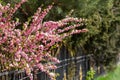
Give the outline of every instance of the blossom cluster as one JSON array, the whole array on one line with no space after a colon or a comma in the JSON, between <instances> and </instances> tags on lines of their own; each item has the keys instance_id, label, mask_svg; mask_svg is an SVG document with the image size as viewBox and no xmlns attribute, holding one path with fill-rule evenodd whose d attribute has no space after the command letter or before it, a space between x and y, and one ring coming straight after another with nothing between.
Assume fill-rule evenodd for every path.
<instances>
[{"instance_id":1,"label":"blossom cluster","mask_svg":"<svg viewBox=\"0 0 120 80\"><path fill-rule=\"evenodd\" d=\"M20 6L21 8L21 4L22 4L27 1L25 0L20 0L22 1L15 5L15 8L11 8L9 3L8 5L4 6L0 4L0 65L2 66L1 68L2 70L19 69L25 70L28 75L31 75L31 71L35 68L39 69L44 72L48 74L51 78L51 80L54 76L50 72L51 69L55 69L57 68L54 63L59 63L59 60L55 57L51 55L52 51L51 52L51 47L57 43L62 41L64 38L73 34L75 34L83 32L87 32L87 29L77 30L76 27L82 26L85 21L85 19L69 17L66 18L58 21L45 21L43 20L44 18L52 8L52 5L48 6L46 9L42 9L40 6L33 16L31 20L31 22L26 21L20 29L18 27L19 22L12 19L13 14L17 11ZM74 25L71 24L75 23L74 24ZM32 77L31 78L32 80Z\"/></svg>"}]
</instances>

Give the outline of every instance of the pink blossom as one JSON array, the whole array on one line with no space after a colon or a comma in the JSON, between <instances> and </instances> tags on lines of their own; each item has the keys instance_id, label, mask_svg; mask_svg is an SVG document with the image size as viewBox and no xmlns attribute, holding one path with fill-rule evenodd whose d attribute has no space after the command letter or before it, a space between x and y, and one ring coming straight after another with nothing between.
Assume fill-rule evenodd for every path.
<instances>
[{"instance_id":1,"label":"pink blossom","mask_svg":"<svg viewBox=\"0 0 120 80\"><path fill-rule=\"evenodd\" d=\"M60 63L60 61L55 57L51 55L52 51L52 46L56 45L57 43L62 41L64 38L69 36L73 34L77 34L89 31L86 29L77 30L76 28L82 25L83 25L86 20L85 19L69 17L63 19L58 21L45 21L43 20L50 10L51 10L52 6L53 5L48 6L45 10L40 7L33 16L30 23L27 20L24 24L23 22L23 29L18 29L17 27L19 23L19 21L15 21L11 19L14 13L20 8L23 3L27 1L28 0L20 0L22 1L15 5L15 8L11 8L9 4L5 6L4 6L0 4L0 32L1 30L0 37L0 51L1 49L0 56L0 63L3 63L0 65L4 65L6 66L10 69L15 68L24 69L28 75L31 75L31 70L34 68L32 67L36 67L42 71L46 72L51 78L52 79L55 75L55 74L50 72L51 69L55 69L58 68L54 65L57 63ZM75 24L74 25L70 25L71 22ZM44 61L47 63L42 63L42 61ZM59 45L55 46L58 47L59 47ZM32 80L32 76L31 76L31 80ZM7 15L2 15L5 14ZM7 69L6 67L5 69Z\"/></svg>"},{"instance_id":2,"label":"pink blossom","mask_svg":"<svg viewBox=\"0 0 120 80\"><path fill-rule=\"evenodd\" d=\"M50 60L57 63L60 63L60 61L56 58L55 57Z\"/></svg>"},{"instance_id":3,"label":"pink blossom","mask_svg":"<svg viewBox=\"0 0 120 80\"><path fill-rule=\"evenodd\" d=\"M40 63L36 65L41 71L45 71L44 66Z\"/></svg>"}]
</instances>

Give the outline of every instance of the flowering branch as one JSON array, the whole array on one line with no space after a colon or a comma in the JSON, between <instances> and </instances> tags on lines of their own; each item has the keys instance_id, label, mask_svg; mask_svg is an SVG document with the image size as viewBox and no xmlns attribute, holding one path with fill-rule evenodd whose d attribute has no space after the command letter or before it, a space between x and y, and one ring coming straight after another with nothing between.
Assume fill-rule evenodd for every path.
<instances>
[{"instance_id":1,"label":"flowering branch","mask_svg":"<svg viewBox=\"0 0 120 80\"><path fill-rule=\"evenodd\" d=\"M43 22L44 17L48 14L49 11L52 7L52 5L48 6L46 9L42 10L42 8L39 8L33 16L31 23L26 22L24 23L23 24L23 29L16 29L18 22L11 19L11 18L13 15L17 10L26 0L21 0L21 2L15 5L15 8L11 8L9 4L5 6L2 6L0 3L0 64L2 65L2 69L10 69L14 68L21 69L25 70L28 75L31 75L31 70L35 67L45 72L50 76L52 80L53 76L51 76L50 69L54 69L58 68L52 63L59 63L59 60L51 55L52 52L50 48L57 43L62 41L64 38L73 34L77 34L83 32L87 32L87 29L77 30L76 31L76 27L82 26L85 20L80 18L81 19L70 17L68 17L64 19L57 21L45 21ZM69 24L72 22L74 25ZM7 15L4 15L5 14Z\"/></svg>"}]
</instances>

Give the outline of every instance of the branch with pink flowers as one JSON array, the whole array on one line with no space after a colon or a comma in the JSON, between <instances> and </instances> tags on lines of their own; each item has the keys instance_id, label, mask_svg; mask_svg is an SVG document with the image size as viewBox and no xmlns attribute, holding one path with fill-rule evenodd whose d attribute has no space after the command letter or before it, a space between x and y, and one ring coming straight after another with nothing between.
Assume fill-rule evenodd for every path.
<instances>
[{"instance_id":1,"label":"branch with pink flowers","mask_svg":"<svg viewBox=\"0 0 120 80\"><path fill-rule=\"evenodd\" d=\"M82 25L83 25L86 20L85 19L69 17L66 18L58 21L43 21L43 20L53 6L51 5L46 8L47 9L42 10L42 9L40 6L34 15L33 16L30 23L27 21L24 23L23 24L22 29L17 29L19 22L11 19L13 15L24 2L26 2L26 0L20 0L22 1L17 4L16 4L14 8L11 8L9 4L5 6L4 6L0 4L0 65L2 66L2 70L20 69L25 70L28 75L30 75L31 79L32 80L32 76L31 72L33 69L35 67L46 73L50 76L51 80L55 76L51 76L51 72L50 71L51 69L55 69L57 68L54 63L59 63L59 60L51 55L52 51L51 52L51 47L57 43L62 41L65 38L73 34L77 34L86 32L88 31L87 29L77 30L76 28L81 26ZM75 23L74 24L74 25L71 24Z\"/></svg>"}]
</instances>

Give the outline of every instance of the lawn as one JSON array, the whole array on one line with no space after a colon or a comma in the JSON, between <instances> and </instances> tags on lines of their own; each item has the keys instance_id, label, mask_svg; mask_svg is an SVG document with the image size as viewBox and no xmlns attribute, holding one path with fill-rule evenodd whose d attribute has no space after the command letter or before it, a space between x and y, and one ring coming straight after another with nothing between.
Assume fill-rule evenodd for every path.
<instances>
[{"instance_id":1,"label":"lawn","mask_svg":"<svg viewBox=\"0 0 120 80\"><path fill-rule=\"evenodd\" d=\"M94 80L120 80L120 65L113 71L111 71L105 75L99 77Z\"/></svg>"}]
</instances>

